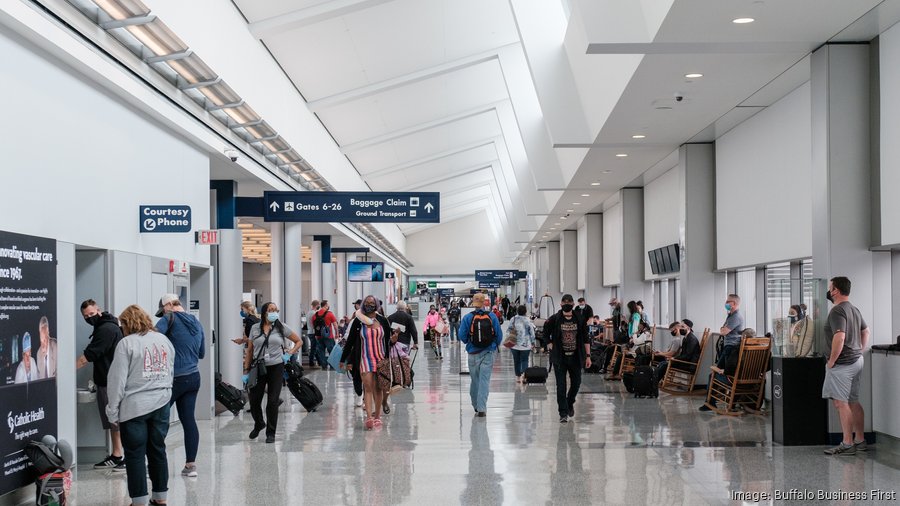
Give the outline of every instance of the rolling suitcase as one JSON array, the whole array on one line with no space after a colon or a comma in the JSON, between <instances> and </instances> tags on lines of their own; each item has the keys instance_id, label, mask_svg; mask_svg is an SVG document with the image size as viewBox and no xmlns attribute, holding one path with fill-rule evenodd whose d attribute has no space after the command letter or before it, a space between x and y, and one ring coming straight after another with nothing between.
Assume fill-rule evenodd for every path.
<instances>
[{"instance_id":1,"label":"rolling suitcase","mask_svg":"<svg viewBox=\"0 0 900 506\"><path fill-rule=\"evenodd\" d=\"M627 372L622 374L622 379L623 383L628 393L635 393L634 380L634 372Z\"/></svg>"},{"instance_id":2,"label":"rolling suitcase","mask_svg":"<svg viewBox=\"0 0 900 506\"><path fill-rule=\"evenodd\" d=\"M524 373L526 384L542 384L546 383L549 371L548 369L542 366L534 366L534 354L532 354L532 366L528 367Z\"/></svg>"},{"instance_id":3,"label":"rolling suitcase","mask_svg":"<svg viewBox=\"0 0 900 506\"><path fill-rule=\"evenodd\" d=\"M216 373L215 378L215 399L220 403L229 411L236 416L241 412L245 405L246 401L241 390L221 380L221 374Z\"/></svg>"},{"instance_id":4,"label":"rolling suitcase","mask_svg":"<svg viewBox=\"0 0 900 506\"><path fill-rule=\"evenodd\" d=\"M633 390L635 397L658 397L658 386L656 380L655 369L649 366L643 365L635 367L633 375Z\"/></svg>"},{"instance_id":5,"label":"rolling suitcase","mask_svg":"<svg viewBox=\"0 0 900 506\"><path fill-rule=\"evenodd\" d=\"M286 382L290 392L301 404L309 412L314 412L323 402L323 396L321 392L315 384L307 378L303 377L303 367L294 362L288 362L285 366Z\"/></svg>"}]
</instances>

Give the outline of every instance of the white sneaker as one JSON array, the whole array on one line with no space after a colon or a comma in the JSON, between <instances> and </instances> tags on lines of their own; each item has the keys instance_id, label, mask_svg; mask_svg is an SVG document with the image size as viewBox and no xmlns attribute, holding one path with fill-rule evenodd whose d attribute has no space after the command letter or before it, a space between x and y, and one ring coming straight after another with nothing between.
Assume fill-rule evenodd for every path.
<instances>
[{"instance_id":1,"label":"white sneaker","mask_svg":"<svg viewBox=\"0 0 900 506\"><path fill-rule=\"evenodd\" d=\"M363 397L361 396L357 396L356 399L355 403L355 407L357 407L358 408L363 406Z\"/></svg>"}]
</instances>

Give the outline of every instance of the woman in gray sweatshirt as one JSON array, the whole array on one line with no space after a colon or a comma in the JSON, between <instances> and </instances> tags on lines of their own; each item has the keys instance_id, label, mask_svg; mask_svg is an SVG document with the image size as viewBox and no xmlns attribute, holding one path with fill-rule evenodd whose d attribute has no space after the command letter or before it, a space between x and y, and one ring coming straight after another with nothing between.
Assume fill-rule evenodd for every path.
<instances>
[{"instance_id":1,"label":"woman in gray sweatshirt","mask_svg":"<svg viewBox=\"0 0 900 506\"><path fill-rule=\"evenodd\" d=\"M172 393L174 370L175 351L169 339L155 330L149 314L137 305L131 305L125 309L118 318L125 337L118 342L108 376L108 404L106 409L110 424L118 424L123 446L129 493L133 505L144 505L148 503L158 505L166 504L168 473L165 440L169 425L169 403ZM152 485L152 496L147 494L147 467Z\"/></svg>"}]
</instances>

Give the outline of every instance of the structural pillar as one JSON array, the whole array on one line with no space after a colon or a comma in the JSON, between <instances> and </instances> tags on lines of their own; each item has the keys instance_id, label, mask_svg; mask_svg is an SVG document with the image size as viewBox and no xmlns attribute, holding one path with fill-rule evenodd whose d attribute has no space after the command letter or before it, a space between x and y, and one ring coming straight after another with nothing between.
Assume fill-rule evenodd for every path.
<instances>
[{"instance_id":1,"label":"structural pillar","mask_svg":"<svg viewBox=\"0 0 900 506\"><path fill-rule=\"evenodd\" d=\"M283 238L284 247L283 251L284 273L283 283L284 297L281 308L282 312L282 321L299 333L302 326L301 319L304 310L301 291L302 275L301 253L302 245L302 225L298 223L285 223Z\"/></svg>"},{"instance_id":2,"label":"structural pillar","mask_svg":"<svg viewBox=\"0 0 900 506\"><path fill-rule=\"evenodd\" d=\"M560 275L561 266L560 249L560 241L551 241L547 243L547 255L548 265L547 270L548 274L546 283L547 291L553 298L556 306L552 309L556 311L561 298Z\"/></svg>"},{"instance_id":3,"label":"structural pillar","mask_svg":"<svg viewBox=\"0 0 900 506\"><path fill-rule=\"evenodd\" d=\"M866 44L826 44L813 53L811 61L812 139L812 178L813 262L814 276L825 280L837 276L847 276L852 282L851 300L859 309L867 322L874 322L874 265L871 244L871 201L870 70L870 47ZM860 394L860 401L866 411L866 432L872 428L871 366L866 362ZM830 408L829 433L840 433L840 426L835 411ZM814 317L819 332L831 304L826 304ZM886 331L872 326L875 332Z\"/></svg>"},{"instance_id":4,"label":"structural pillar","mask_svg":"<svg viewBox=\"0 0 900 506\"><path fill-rule=\"evenodd\" d=\"M584 278L579 280L579 289L583 290L584 296L588 303L592 305L596 314L603 316L610 314L607 308L608 301L611 296L611 290L603 285L602 277L603 271L603 214L585 214L583 227L578 230L579 252L585 252L584 258L578 256L579 276ZM586 247L581 247L582 240L586 243Z\"/></svg>"},{"instance_id":5,"label":"structural pillar","mask_svg":"<svg viewBox=\"0 0 900 506\"><path fill-rule=\"evenodd\" d=\"M331 236L323 235L318 235L313 237L318 244L318 248L320 251L320 263L318 268L321 273L321 297L333 304L335 297L335 274L331 251Z\"/></svg>"},{"instance_id":6,"label":"structural pillar","mask_svg":"<svg viewBox=\"0 0 900 506\"><path fill-rule=\"evenodd\" d=\"M283 312L285 303L284 296L285 258L284 223L277 223L273 222L270 229L271 235L271 262L270 266L271 282L271 290L270 301L275 302Z\"/></svg>"},{"instance_id":7,"label":"structural pillar","mask_svg":"<svg viewBox=\"0 0 900 506\"><path fill-rule=\"evenodd\" d=\"M623 220L623 240L621 279L620 289L621 299L625 301L644 301L648 311L652 301L645 300L647 294L644 268L645 264L644 260L646 253L644 249L644 221L643 188L623 188L621 192L621 196Z\"/></svg>"},{"instance_id":8,"label":"structural pillar","mask_svg":"<svg viewBox=\"0 0 900 506\"><path fill-rule=\"evenodd\" d=\"M578 279L577 230L564 230L560 236L560 291L563 293L570 293L577 300L579 296L577 283Z\"/></svg>"},{"instance_id":9,"label":"structural pillar","mask_svg":"<svg viewBox=\"0 0 900 506\"><path fill-rule=\"evenodd\" d=\"M338 253L335 255L337 260L336 267L336 288L337 292L335 305L336 311L336 316L339 318L346 315L349 315L348 308L347 254L348 253Z\"/></svg>"},{"instance_id":10,"label":"structural pillar","mask_svg":"<svg viewBox=\"0 0 900 506\"><path fill-rule=\"evenodd\" d=\"M224 381L234 385L240 385L243 368L242 348L231 344L229 340L243 335L242 321L234 314L242 300L243 282L242 233L236 227L234 198L237 193L237 183L233 181L211 181L211 189L216 191L216 211L212 225L219 230L219 244L213 247L212 261L216 278L215 317L218 342L214 344L217 359L216 370L221 374Z\"/></svg>"},{"instance_id":11,"label":"structural pillar","mask_svg":"<svg viewBox=\"0 0 900 506\"><path fill-rule=\"evenodd\" d=\"M311 300L320 300L323 298L322 283L322 251L319 243L314 238L310 245L311 251L311 263L310 267L311 289Z\"/></svg>"}]
</instances>

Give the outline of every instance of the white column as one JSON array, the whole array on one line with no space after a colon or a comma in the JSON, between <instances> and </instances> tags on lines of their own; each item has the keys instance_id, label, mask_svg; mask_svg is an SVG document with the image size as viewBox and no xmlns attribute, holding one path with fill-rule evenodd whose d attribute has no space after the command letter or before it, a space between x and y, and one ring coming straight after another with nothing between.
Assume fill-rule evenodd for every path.
<instances>
[{"instance_id":1,"label":"white column","mask_svg":"<svg viewBox=\"0 0 900 506\"><path fill-rule=\"evenodd\" d=\"M318 241L311 241L311 297L315 300L321 300L323 297L322 282L322 270L321 243Z\"/></svg>"},{"instance_id":2,"label":"white column","mask_svg":"<svg viewBox=\"0 0 900 506\"><path fill-rule=\"evenodd\" d=\"M560 289L561 293L571 293L576 300L579 296L577 282L578 259L577 252L577 230L565 230L560 235L560 271L559 275Z\"/></svg>"},{"instance_id":3,"label":"white column","mask_svg":"<svg viewBox=\"0 0 900 506\"><path fill-rule=\"evenodd\" d=\"M644 249L644 221L643 188L626 188L621 191L623 226L622 242L623 241L621 280L620 289L620 298L626 302L633 300L643 300L648 309L652 302L644 300L649 292L645 281L644 260L646 253Z\"/></svg>"},{"instance_id":4,"label":"white column","mask_svg":"<svg viewBox=\"0 0 900 506\"><path fill-rule=\"evenodd\" d=\"M284 228L284 256L283 260L284 268L283 288L284 298L282 302L282 321L299 333L301 326L301 314L304 309L301 292L302 272L301 259L302 237L302 225L298 223L285 223Z\"/></svg>"},{"instance_id":5,"label":"white column","mask_svg":"<svg viewBox=\"0 0 900 506\"><path fill-rule=\"evenodd\" d=\"M826 44L812 54L811 65L812 132L813 264L815 277L826 279L837 276L847 276L852 282L851 300L859 309L867 322L874 322L874 265L871 244L871 196L870 77L870 47L863 44L856 45ZM860 393L860 401L866 411L865 431L871 430L871 367L867 362ZM834 410L830 409L829 432L841 432ZM888 332L889 328L872 328L873 332Z\"/></svg>"},{"instance_id":6,"label":"white column","mask_svg":"<svg viewBox=\"0 0 900 506\"><path fill-rule=\"evenodd\" d=\"M548 275L546 284L547 292L553 297L555 305L558 305L561 297L560 280L560 269L561 265L560 256L560 241L547 242Z\"/></svg>"},{"instance_id":7,"label":"white column","mask_svg":"<svg viewBox=\"0 0 900 506\"><path fill-rule=\"evenodd\" d=\"M243 367L242 362L242 348L233 344L229 340L243 335L243 329L240 317L235 314L242 300L243 282L242 236L239 229L219 229L220 244L215 247L215 273L217 277L216 312L215 310L218 341L215 347L218 355L218 369L224 381L233 385L240 385Z\"/></svg>"},{"instance_id":8,"label":"white column","mask_svg":"<svg viewBox=\"0 0 900 506\"><path fill-rule=\"evenodd\" d=\"M283 311L285 302L284 298L285 262L285 246L284 223L271 223L271 262L270 266L271 278L271 293L270 300L276 303Z\"/></svg>"},{"instance_id":9,"label":"white column","mask_svg":"<svg viewBox=\"0 0 900 506\"><path fill-rule=\"evenodd\" d=\"M335 253L337 262L336 265L336 287L337 291L335 307L338 318L348 314L348 302L347 269L347 253Z\"/></svg>"},{"instance_id":10,"label":"white column","mask_svg":"<svg viewBox=\"0 0 900 506\"><path fill-rule=\"evenodd\" d=\"M607 304L611 294L611 289L603 286L602 278L603 270L603 219L602 214L589 214L584 217L585 225L585 232L579 236L579 241L583 236L587 246L583 248L579 245L579 252L585 251L585 262L579 257L579 265L584 265L585 271L584 297L594 309L595 313L604 316L608 314Z\"/></svg>"}]
</instances>

